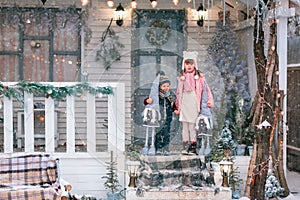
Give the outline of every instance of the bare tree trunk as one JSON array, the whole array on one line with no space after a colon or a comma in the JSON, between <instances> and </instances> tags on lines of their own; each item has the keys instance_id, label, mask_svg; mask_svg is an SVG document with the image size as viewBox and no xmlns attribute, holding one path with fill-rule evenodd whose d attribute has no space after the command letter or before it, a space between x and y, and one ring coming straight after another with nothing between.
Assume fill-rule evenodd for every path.
<instances>
[{"instance_id":1,"label":"bare tree trunk","mask_svg":"<svg viewBox=\"0 0 300 200\"><path fill-rule=\"evenodd\" d=\"M278 62L276 50L276 24L272 23L270 30L270 35L268 57L267 61L264 52L264 45L263 18L256 21L256 24L254 29L255 33L259 33L254 38L259 38L254 43L254 48L255 62L258 80L258 90L260 97L258 103L260 107L259 117L254 117L252 123L257 126L261 124L265 119L271 124L271 128L260 127L256 129L257 145L256 151L255 162L254 168L251 175L250 196L252 200L258 199L262 200L265 199L265 194L264 190L265 186L265 182L268 174L269 162L275 163L269 159L272 154L272 146L274 134L277 124L276 118L274 115L278 109L276 106L276 102L278 87L278 77L274 74L278 69ZM261 13L261 4L256 13ZM256 18L262 17L257 14Z\"/></svg>"}]
</instances>

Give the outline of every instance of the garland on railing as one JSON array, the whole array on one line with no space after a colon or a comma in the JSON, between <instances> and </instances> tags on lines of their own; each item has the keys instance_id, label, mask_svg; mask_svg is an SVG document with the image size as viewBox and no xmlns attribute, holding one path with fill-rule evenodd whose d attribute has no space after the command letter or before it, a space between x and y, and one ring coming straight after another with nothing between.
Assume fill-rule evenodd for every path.
<instances>
[{"instance_id":1,"label":"garland on railing","mask_svg":"<svg viewBox=\"0 0 300 200\"><path fill-rule=\"evenodd\" d=\"M68 95L73 96L84 93L82 91L86 91L93 95L95 95L99 93L108 95L113 94L113 92L112 87L108 86L102 87L94 87L90 86L87 82L78 83L70 86L58 87L52 86L54 85L40 83L36 82L20 81L20 82L14 85L12 85L8 86L4 85L0 82L0 93L9 98L13 97L17 99L21 99L23 95L23 91L33 94L42 95L46 97L47 98L51 97L53 99L59 100L64 98Z\"/></svg>"}]
</instances>

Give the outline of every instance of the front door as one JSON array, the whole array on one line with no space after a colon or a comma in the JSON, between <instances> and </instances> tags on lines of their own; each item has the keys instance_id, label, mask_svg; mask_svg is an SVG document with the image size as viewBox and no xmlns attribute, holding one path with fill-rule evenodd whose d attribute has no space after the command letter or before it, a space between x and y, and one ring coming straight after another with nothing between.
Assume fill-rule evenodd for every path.
<instances>
[{"instance_id":1,"label":"front door","mask_svg":"<svg viewBox=\"0 0 300 200\"><path fill-rule=\"evenodd\" d=\"M158 71L164 71L171 81L171 90L176 91L178 71L181 69L182 53L186 48L186 40L183 32L186 25L186 14L184 10L136 10L133 15L132 57L132 61L131 65L133 68L133 107L133 117L134 121L133 126L135 137L144 137L145 128L142 125L142 115L144 108L144 100L149 94L152 83L155 78Z\"/></svg>"}]
</instances>

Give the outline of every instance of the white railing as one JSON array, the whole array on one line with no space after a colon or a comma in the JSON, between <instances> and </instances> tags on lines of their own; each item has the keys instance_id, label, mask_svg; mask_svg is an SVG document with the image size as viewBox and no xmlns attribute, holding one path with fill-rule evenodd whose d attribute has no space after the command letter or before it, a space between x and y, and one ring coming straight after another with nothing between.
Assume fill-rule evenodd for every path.
<instances>
[{"instance_id":1,"label":"white railing","mask_svg":"<svg viewBox=\"0 0 300 200\"><path fill-rule=\"evenodd\" d=\"M110 150L125 152L125 87L123 83L89 83L90 86L95 87L111 86L113 90L113 94L107 96L108 102L107 101L108 108L108 153ZM34 115L32 114L34 111L34 99L33 94L24 92L24 106L23 110L24 116L24 152L34 152ZM87 136L86 140L87 150L88 153L96 153L96 104L95 95L86 92L84 100L86 100L86 124ZM9 98L5 96L3 98L3 114L4 118L3 122L4 142L4 152L9 153L14 152L14 125L13 121L14 113L13 98ZM45 152L50 153L55 153L55 139L57 133L55 133L55 106L54 100L50 97L44 99L45 109ZM71 154L75 153L75 97L70 95L66 97L66 154ZM76 83L56 82L48 82L43 84L53 85L55 87L65 87L77 84ZM11 82L1 83L8 86L14 85L17 83Z\"/></svg>"}]
</instances>

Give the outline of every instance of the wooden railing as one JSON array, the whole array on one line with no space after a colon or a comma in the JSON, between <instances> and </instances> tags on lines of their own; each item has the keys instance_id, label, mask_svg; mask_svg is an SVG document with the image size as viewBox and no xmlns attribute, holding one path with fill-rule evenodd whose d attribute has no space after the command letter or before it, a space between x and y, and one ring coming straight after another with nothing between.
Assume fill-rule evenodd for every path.
<instances>
[{"instance_id":1,"label":"wooden railing","mask_svg":"<svg viewBox=\"0 0 300 200\"><path fill-rule=\"evenodd\" d=\"M107 96L107 120L108 135L107 144L109 153L111 150L125 152L125 87L123 83L90 83L88 84L94 87L100 87L111 86L114 93ZM15 110L14 105L14 99L9 97L3 96L3 131L4 135L3 139L4 153L9 153L14 152L15 142L16 144L14 133L14 114ZM24 117L24 152L35 152L34 143L34 114L34 96L32 93L24 92L24 104L22 114ZM86 142L86 151L89 153L96 153L96 99L95 95L86 91L84 100L86 101ZM55 143L56 132L55 125L55 101L50 97L44 97L45 115L45 152L54 153L56 144ZM66 146L65 154L71 154L75 153L75 119L76 115L75 108L75 97L69 94L66 98ZM55 87L68 87L77 83L55 82L42 83L52 85ZM16 83L8 82L4 84L8 86L17 84Z\"/></svg>"}]
</instances>

